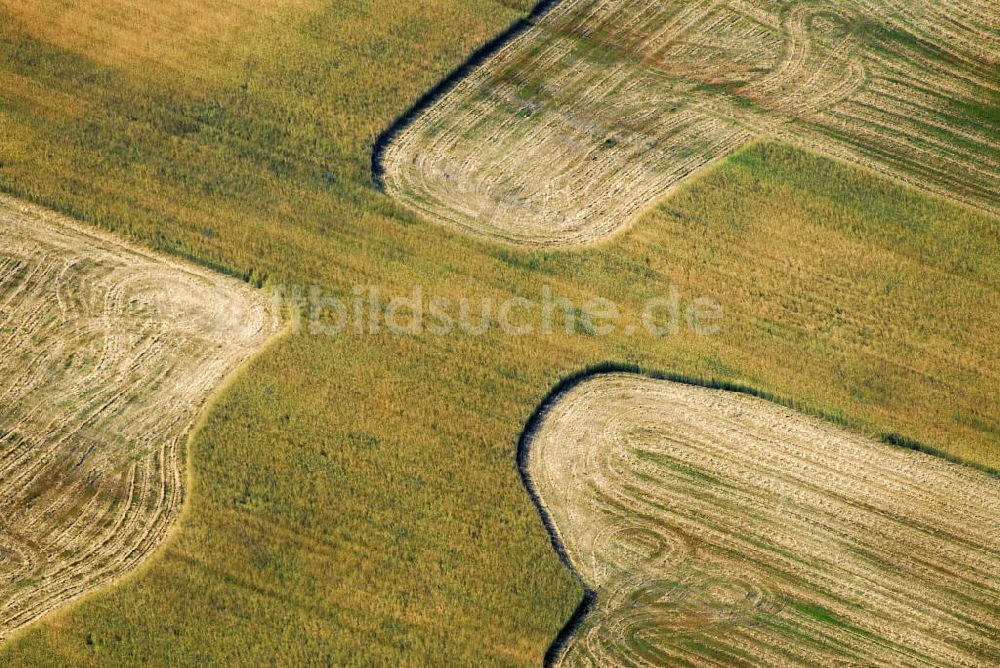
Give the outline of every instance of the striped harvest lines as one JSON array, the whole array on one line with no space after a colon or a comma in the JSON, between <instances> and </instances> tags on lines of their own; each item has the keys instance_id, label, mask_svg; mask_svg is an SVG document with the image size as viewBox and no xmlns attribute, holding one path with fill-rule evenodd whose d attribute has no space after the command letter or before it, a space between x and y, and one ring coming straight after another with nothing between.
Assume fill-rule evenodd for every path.
<instances>
[{"instance_id":1,"label":"striped harvest lines","mask_svg":"<svg viewBox=\"0 0 1000 668\"><path fill-rule=\"evenodd\" d=\"M625 374L606 374L583 381L551 406L529 445L528 473L575 570L596 593L596 605L561 656L563 665L936 665L993 666L1000 657L1000 480L939 458L878 443L754 397Z\"/></svg>"},{"instance_id":2,"label":"striped harvest lines","mask_svg":"<svg viewBox=\"0 0 1000 668\"><path fill-rule=\"evenodd\" d=\"M756 138L776 139L865 166L946 198L993 213L999 213L1000 129L971 111L1000 97L1000 42L996 35L1000 11L987 0L940 8L937 3L887 0L696 0L564 0L505 45L399 132L383 153L381 166L387 191L432 220L479 235L527 245L578 245L602 239L621 229L690 176Z\"/></svg>"},{"instance_id":3,"label":"striped harvest lines","mask_svg":"<svg viewBox=\"0 0 1000 668\"><path fill-rule=\"evenodd\" d=\"M43 210L0 197L0 411L0 632L0 639L52 609L135 567L162 541L184 500L181 449L199 410L224 377L262 345L276 327L269 303L254 290L236 281L134 249Z\"/></svg>"}]
</instances>

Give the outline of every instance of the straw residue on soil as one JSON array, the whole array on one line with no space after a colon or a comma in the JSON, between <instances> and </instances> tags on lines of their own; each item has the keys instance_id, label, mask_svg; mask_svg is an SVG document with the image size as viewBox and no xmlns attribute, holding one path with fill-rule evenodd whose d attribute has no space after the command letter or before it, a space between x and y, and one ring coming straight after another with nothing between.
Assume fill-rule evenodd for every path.
<instances>
[{"instance_id":1,"label":"straw residue on soil","mask_svg":"<svg viewBox=\"0 0 1000 668\"><path fill-rule=\"evenodd\" d=\"M866 166L942 196L996 213L1000 158L995 108L1000 97L1000 38L981 26L1000 25L1000 9L986 0L963 3L898 2L894 0L792 0L563 0L420 114L390 142L380 166L388 192L434 221L477 234L528 245L576 245L599 240L620 229L689 177L752 140L768 137Z\"/></svg>"},{"instance_id":2,"label":"straw residue on soil","mask_svg":"<svg viewBox=\"0 0 1000 668\"><path fill-rule=\"evenodd\" d=\"M203 405L222 380L269 338L277 325L270 303L246 284L130 247L45 210L0 196L0 510L0 638L71 599L135 567L161 542L179 511L184 494L181 457L184 441Z\"/></svg>"},{"instance_id":3,"label":"straw residue on soil","mask_svg":"<svg viewBox=\"0 0 1000 668\"><path fill-rule=\"evenodd\" d=\"M590 377L551 405L530 444L527 471L573 567L596 594L596 605L562 655L564 665L902 665L998 665L1000 650L1000 481L986 474L927 455L884 445L755 397L622 373Z\"/></svg>"}]
</instances>

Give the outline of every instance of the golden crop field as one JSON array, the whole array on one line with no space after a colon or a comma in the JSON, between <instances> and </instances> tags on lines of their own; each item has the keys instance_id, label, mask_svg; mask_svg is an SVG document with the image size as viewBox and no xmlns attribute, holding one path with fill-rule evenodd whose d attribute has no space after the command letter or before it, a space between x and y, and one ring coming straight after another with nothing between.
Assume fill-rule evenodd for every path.
<instances>
[{"instance_id":1,"label":"golden crop field","mask_svg":"<svg viewBox=\"0 0 1000 668\"><path fill-rule=\"evenodd\" d=\"M135 248L36 207L0 196L0 378L0 508L0 639L66 602L134 568L160 544L177 517L185 494L183 472L184 440L207 399L225 377L257 350L277 328L272 308L260 293L237 281Z\"/></svg>"},{"instance_id":2,"label":"golden crop field","mask_svg":"<svg viewBox=\"0 0 1000 668\"><path fill-rule=\"evenodd\" d=\"M564 0L527 27L398 133L385 152L381 167L387 191L430 219L491 238L536 245L571 245L595 241L623 228L688 177L756 138L774 139L856 163L947 198L997 213L996 183L1000 177L1000 146L989 102L999 98L1000 9L990 0L939 3L884 0L755 0Z\"/></svg>"},{"instance_id":3,"label":"golden crop field","mask_svg":"<svg viewBox=\"0 0 1000 668\"><path fill-rule=\"evenodd\" d=\"M382 141L474 52L530 10L529 0L280 0L160 0L0 0L0 190L163 253L264 288L315 288L322 299L350 299L360 287L379 287L383 305L420 287L428 298L537 301L544 286L579 305L598 295L619 304L626 324L652 299L710 297L723 307L717 333L703 336L684 328L661 338L620 328L604 336L583 327L515 337L490 324L482 335L345 331L333 336L304 326L282 337L225 385L191 433L184 507L167 539L136 569L0 641L3 666L422 665L538 666L584 593L558 557L522 483L517 457L522 430L549 389L585 369L629 369L749 391L879 441L908 446L985 469L1000 470L1000 220L995 214L1000 193L975 170L941 187L865 152L890 148L884 128L851 124L869 139L843 139L847 161L811 153L803 118L780 121L781 96L763 92L756 108L726 86L680 76L678 103L753 114L758 138L685 179L618 235L573 249L499 243L394 197L392 169L384 173L389 194L373 180L373 164L389 167L409 134ZM853 33L880 44L912 72L914 60L946 93L926 88L929 108L955 103L945 125L980 139L968 142L899 120L898 157L912 150L931 152L920 168L950 173L970 155L983 153L978 170L995 170L996 153L980 140L998 136L993 68L955 79L974 50L987 65L996 57L989 7L896 2L883 16L903 16L907 29ZM518 163L504 185L465 186L476 218L498 221L564 195L544 182L570 158L573 142L526 154L499 134L460 163L473 174L477 154ZM575 59L589 68L625 60L643 85L661 76L611 47L630 32L611 22L614 35L580 39ZM579 97L551 102L540 70L513 99L543 100L513 119L592 123L559 110ZM649 93L637 85L617 92L634 110L578 105L608 127L645 106ZM631 136L619 128L586 175L596 182L619 144L642 165L639 126ZM801 19L820 50L852 15L838 2L834 14ZM414 130L471 85L461 83L409 126ZM716 126L691 122L676 131L694 138ZM557 6L526 34L539 34L559 16ZM645 178L636 170L620 180L629 187ZM757 0L727 7L776 7ZM597 194L595 208L619 201ZM444 152L443 172L458 174ZM0 573L15 558L0 553ZM498 118L484 100L487 124ZM517 312L537 326L537 312Z\"/></svg>"},{"instance_id":4,"label":"golden crop field","mask_svg":"<svg viewBox=\"0 0 1000 668\"><path fill-rule=\"evenodd\" d=\"M628 374L605 374L586 379L551 403L529 446L528 473L574 568L597 595L592 610L558 658L560 665L587 666L672 665L936 665L993 666L1000 662L1000 599L1000 479L925 454L895 449L755 397Z\"/></svg>"}]
</instances>

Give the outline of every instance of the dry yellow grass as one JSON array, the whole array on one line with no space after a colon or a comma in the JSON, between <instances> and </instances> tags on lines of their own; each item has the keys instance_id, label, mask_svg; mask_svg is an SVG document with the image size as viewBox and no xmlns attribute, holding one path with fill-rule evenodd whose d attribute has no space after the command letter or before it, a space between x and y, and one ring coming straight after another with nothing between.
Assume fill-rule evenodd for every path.
<instances>
[{"instance_id":1,"label":"dry yellow grass","mask_svg":"<svg viewBox=\"0 0 1000 668\"><path fill-rule=\"evenodd\" d=\"M995 112L988 111L1000 94L997 66L1000 38L982 25L1000 25L1000 10L987 0L945 6L891 1L659 0L563 0L400 132L386 152L383 165L386 189L414 209L441 223L494 238L536 245L584 244L619 230L694 173L755 138L774 138L866 166L937 194L996 214L1000 159Z\"/></svg>"},{"instance_id":2,"label":"dry yellow grass","mask_svg":"<svg viewBox=\"0 0 1000 668\"><path fill-rule=\"evenodd\" d=\"M141 574L48 618L0 647L0 665L358 665L534 665L577 601L569 579L558 568L511 463L517 432L547 386L584 365L606 360L751 385L876 433L895 431L979 463L999 466L997 255L997 221L892 187L874 177L770 144L739 152L703 178L691 181L647 220L613 242L570 254L497 248L419 221L369 186L371 139L478 43L514 18L486 0L335 3L305 20L237 34L245 53L268 54L243 90L248 60L231 58L215 85L179 93L163 68L104 68L23 36L23 29L0 18L2 186L149 245L272 283L317 283L332 294L349 295L353 284L382 283L386 295L407 295L415 282L446 296L535 297L544 281L576 301L606 295L632 311L677 283L685 296L715 296L727 309L723 334L708 338L586 337L312 337L305 331L281 343L228 392L193 445L194 492L182 528ZM184 73L210 68L193 49Z\"/></svg>"},{"instance_id":3,"label":"dry yellow grass","mask_svg":"<svg viewBox=\"0 0 1000 668\"><path fill-rule=\"evenodd\" d=\"M168 2L149 2L145 0L104 0L97 2L82 0L63 0L41 3L34 0L0 0L0 11L6 10L14 20L21 22L35 37L73 52L83 54L101 64L121 68L142 77L148 76L150 67L172 72L178 85L194 84L195 89L202 88L210 81L214 87L220 78L228 80L246 73L228 67L227 61L246 44L238 35L266 28L274 22L286 21L320 5L316 0L179 0ZM191 69L192 60L200 60L203 69ZM255 57L266 59L268 54L260 51Z\"/></svg>"},{"instance_id":4,"label":"dry yellow grass","mask_svg":"<svg viewBox=\"0 0 1000 668\"><path fill-rule=\"evenodd\" d=\"M564 665L941 665L994 666L1000 657L1000 480L922 453L892 448L755 397L624 374L594 376L568 391L549 408L529 448L529 473L576 570L597 593L594 608L560 658Z\"/></svg>"},{"instance_id":5,"label":"dry yellow grass","mask_svg":"<svg viewBox=\"0 0 1000 668\"><path fill-rule=\"evenodd\" d=\"M75 597L137 566L161 541L181 507L183 496L180 455L185 437L202 405L224 377L263 344L277 326L268 301L244 284L133 248L38 208L0 196L0 378L0 542L0 639Z\"/></svg>"}]
</instances>

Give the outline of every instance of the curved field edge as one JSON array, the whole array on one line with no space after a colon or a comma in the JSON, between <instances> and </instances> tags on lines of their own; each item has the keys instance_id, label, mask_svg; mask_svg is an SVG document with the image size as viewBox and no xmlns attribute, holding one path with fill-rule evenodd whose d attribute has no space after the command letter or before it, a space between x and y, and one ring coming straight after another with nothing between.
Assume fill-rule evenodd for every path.
<instances>
[{"instance_id":1,"label":"curved field edge","mask_svg":"<svg viewBox=\"0 0 1000 668\"><path fill-rule=\"evenodd\" d=\"M263 294L242 283L171 257L157 254L48 210L0 195L0 294L3 298L4 356L0 364L8 381L3 387L0 493L6 506L0 549L3 634L12 634L100 587L138 569L169 535L183 509L187 494L183 448L203 409L232 372L269 340L279 322Z\"/></svg>"},{"instance_id":2,"label":"curved field edge","mask_svg":"<svg viewBox=\"0 0 1000 668\"><path fill-rule=\"evenodd\" d=\"M699 201L699 197L691 197L703 190L717 194L708 198L713 201L716 195L724 197L728 201L733 201L732 188L739 186L738 191L746 193L760 189L759 181L752 186L744 184L739 175L744 167L750 167L756 175L769 173L777 165L784 165L783 160L799 154L786 149L772 146L763 146L736 157L731 160L717 172L706 176L707 182L701 185L695 184L688 188L660 210L652 214L664 220L661 232L657 235L655 230L644 230L642 239L636 240L629 235L621 240L630 251L628 256L639 261L624 265L637 270L641 268L646 271L642 254L650 252L649 248L658 247L656 242L663 244L685 226L686 221L693 220L697 221L701 216L700 205L694 205ZM343 340L344 348L322 338L303 338L296 336L295 346L303 355L296 358L288 358L282 369L282 374L286 368L298 370L293 378L297 378L308 368L321 364L317 371L319 375L332 379L344 373L343 365L350 364L349 359L360 360L352 368L356 371L348 377L354 379L361 387L370 388L372 380L371 369L368 365L373 358L381 360L380 368L386 369L377 377L387 376L401 387L412 387L415 379L403 376L392 370L400 353L398 346L400 340L392 339L374 341L369 337L361 337L356 341L349 337ZM463 380L456 385L456 381L450 373L447 378L452 378L450 386L446 379L439 379L428 386L421 386L421 390L414 390L405 397L386 393L387 389L384 382L374 388L376 394L368 396L363 392L359 393L356 387L340 384L336 401L329 399L331 403L327 408L333 410L345 400L341 397L350 397L349 403L355 403L358 407L367 406L372 415L379 415L383 419L392 420L379 411L393 401L411 402L412 394L418 394L429 397L434 396L443 388L450 388L454 393L447 395L458 405L466 405L470 401L482 412L493 415L496 398L493 392L482 393L479 388L471 387ZM494 262L502 268L510 266L519 267L523 265L538 268L532 274L534 278L552 280L553 273L560 274L575 275L584 270L586 265L591 262L612 263L618 262L615 255L604 253L590 253L577 256L562 254L550 257L539 254L510 254L499 251L497 255L489 254L476 255L477 261ZM571 368L576 365L574 359L579 355L598 358L607 356L606 347L593 345L598 341L586 337L576 340L578 344L573 355L556 356L561 361L555 362L550 359L538 358L538 363L543 372L537 373L529 373L529 377L535 379L524 388L524 393L518 401L517 406L522 406L524 411L522 415L509 415L510 424L523 425L523 417L537 405L537 388L547 386L552 378L559 375L560 369ZM823 188L817 190L812 183L808 183L809 175L821 177L821 183L833 184L837 188L844 187L857 194L856 190L845 179L845 174L850 174L852 178L860 179L863 183L870 179L870 175L844 171L842 166L827 160L808 157L804 163L799 160L794 161L792 167L784 166L780 171L782 181L790 179L794 182L804 180L802 187L814 197L825 192ZM505 373L486 377L498 379L502 377L510 379L519 376L512 370L521 368L526 357L529 359L538 354L537 346L532 345L524 349L517 345L512 348L510 344L518 342L502 338L486 337L485 341L503 351L517 351L512 359L509 354L500 359L506 360L500 364ZM464 371L457 376L463 379L480 374L492 363L493 357L483 357L477 346L462 349L468 351L469 355L454 359L454 364ZM814 402L805 407L814 406L832 406L831 411L826 414L836 421L843 420L843 410L839 409L837 404L844 399L822 400L822 393L815 388L804 389L792 384L791 390L799 389L803 396L812 397ZM710 364L706 364L703 355L699 353L697 362L693 360L683 360L676 365L684 368L697 369L701 377L712 378L712 373L719 372L715 367L723 361L718 359ZM230 414L238 413L239 405L256 406L263 398L261 392L244 392L237 402L237 406L228 406L226 412ZM287 415L276 414L265 422L265 428L261 432L265 438L273 438L278 425L284 426ZM81 634L74 634L72 629L49 628L49 636L53 636L66 643L83 642L79 638ZM359 419L366 425L363 429L372 434L379 434L381 439L394 439L393 434L386 432L382 427L371 423L369 418L363 416L352 419L351 425L356 424L352 421ZM486 429L473 429L464 433L506 433L507 423L506 419ZM77 625L94 623L101 614L91 609L79 619L73 618ZM482 267L477 263L470 266L470 271L469 288L477 287ZM315 452L310 451L313 446L318 447L324 440L316 440L312 445L307 431L298 437L308 446L304 454L315 458ZM353 432L341 434L343 446L351 448L358 437L357 432ZM918 433L930 433L929 428L933 426L933 422L926 420L914 422L911 418L910 424L916 424ZM426 236L418 229L414 232L422 242L428 242L437 238L438 230L428 230ZM255 374L254 383L268 385L280 384L274 371L269 381ZM37 652L39 647L45 648L45 638L40 638L34 633L31 643L26 643ZM435 346L418 346L419 350L425 351L434 359L439 359L440 350ZM110 637L110 631L104 630L99 634L95 633L95 645L100 645ZM418 414L412 414L410 418L416 424L428 418L419 407L426 404L418 404ZM872 424L887 424L892 422L882 419L876 420L869 415L870 420L859 423L865 428ZM204 475L229 479L229 472L215 471L206 471ZM890 183L884 190L895 198L899 198L899 189ZM261 492L259 488L250 488L251 503L257 503ZM169 631L156 626L151 629L154 633L162 632L166 638L170 638ZM894 239L897 246L900 240L895 235L891 227L883 231ZM341 352L337 354L335 363L330 360L329 354L331 347ZM292 411L294 416L294 407L286 402L279 405L283 411ZM784 201L786 196L793 202L798 196L794 191L783 195L780 199ZM503 444L503 462L510 462L510 453ZM770 387L790 387L772 378ZM370 441L366 435L358 444L364 447L377 441ZM417 343L411 339L404 342L404 349L408 350ZM432 450L433 446L425 440L420 440L420 447ZM452 444L446 447L449 458L454 457L455 451ZM378 469L369 480L378 480L383 473ZM426 374L426 378L432 380L439 377L431 370ZM260 441L258 448L271 447L270 441ZM853 408L851 414L866 416L866 412ZM197 561L191 561L199 568L204 566L203 556ZM876 197L876 206L865 206L870 210L880 211ZM232 574L222 573L227 582L232 581ZM722 225L743 224L738 221L722 222ZM766 187L762 192L770 199L771 191ZM717 206L713 204L706 204L708 210L717 210ZM242 538L242 532L238 529L234 529L234 535ZM311 389L315 391L318 380L314 378ZM456 420L468 419L468 416L455 415ZM380 499L369 499L369 503L378 504ZM486 489L492 489L496 482L492 480ZM659 368L669 368L670 364L658 364ZM751 373L743 376L751 378L760 375ZM722 366L721 373L733 373ZM64 646L61 651L70 652L70 646ZM304 396L296 383L297 395ZM794 175L784 173L784 169L791 169ZM510 436L512 444L516 438L516 432ZM258 462L255 470L259 472L262 462ZM834 223L841 224L841 219L834 217ZM557 350L557 348L542 347L547 351ZM686 346L682 339L676 342L681 346ZM67 654L67 656L87 656L84 654ZM411 428L396 424L397 429ZM317 414L310 421L321 420ZM285 445L291 448L296 444L289 442ZM187 629L186 634L191 635L194 629ZM551 633L545 633L545 639L551 638ZM504 475L495 470L491 475ZM554 622L552 629L558 628L559 624ZM918 201L922 201L922 196L914 196ZM623 368L629 369L635 368L626 364ZM464 437L454 436L464 443ZM463 252L467 252L467 247L462 244ZM228 654L229 659L239 654ZM434 262L439 261L438 256L434 255ZM123 602L132 599L123 596ZM357 451L351 450L354 456L358 456ZM700 235L695 240L704 241ZM561 263L554 263L554 259L559 259ZM536 521L534 515L532 509L532 520ZM557 284L566 288L561 281ZM573 339L559 339L565 342ZM306 351L313 351L306 357ZM641 357L655 357L645 354ZM722 382L730 382L723 377ZM436 383L444 383L440 388ZM505 466L501 466L502 471L506 471ZM972 262L970 266L979 266ZM95 608L102 611L107 608ZM129 624L123 628L132 628ZM480 647L476 639L475 646ZM860 192L867 192L863 187ZM402 449L403 443L397 445ZM506 409L511 405L504 404ZM559 620L566 619L562 615ZM499 254L500 262L496 261ZM411 366L405 368L413 370ZM161 636L149 635L157 638ZM337 519L335 525L341 520ZM441 460L436 465L440 466Z\"/></svg>"},{"instance_id":3,"label":"curved field edge","mask_svg":"<svg viewBox=\"0 0 1000 668\"><path fill-rule=\"evenodd\" d=\"M2 21L0 51L14 74L6 77L10 156L0 168L5 187L157 248L229 267L235 275L319 286L347 297L353 284L378 280L387 295L407 295L416 282L444 295L535 296L542 281L581 303L594 294L609 294L631 309L675 282L686 296L713 295L726 307L726 327L713 339L556 336L546 339L343 336L337 340L297 333L260 361L212 416L193 453L200 493L190 500L193 520L149 574L92 600L56 623L40 624L0 655L15 666L67 662L79 665L333 662L535 664L579 599L572 580L553 554L513 465L513 443L540 395L562 375L591 361L610 359L744 382L794 396L887 430L890 425L942 448L997 465L994 378L980 364L966 369L947 362L969 360L968 342L953 333L983 331L961 299L944 312L929 295L956 296L923 280L926 221L906 208L850 204L829 212L813 206L849 179L829 161L790 159L791 151L755 151L705 177L606 248L559 254L497 248L428 224L371 187L371 141L404 107L512 19L484 0L400 4L389 14L368 1L319 8L306 25L289 21L244 38L245 51L283 53L248 70L239 54L224 65L228 76L197 91L176 92L173 74L151 62L142 80L34 42L19 41ZM851 274L865 252L878 252L880 267L902 263L902 283L885 306L858 299L861 292L882 294L897 277L835 285L837 302L854 317L840 319L828 307L831 287L808 274L821 256L824 276ZM962 276L988 264L993 237L945 207L930 206L938 220L934 241L968 234L974 243L954 257L952 271ZM825 297L815 314L793 307L802 292ZM864 318L876 312L884 324L901 323L887 339ZM188 51L184 72L203 72L203 53ZM941 340L958 351L946 360L938 348L913 343ZM417 20L429 5L442 22ZM874 192L866 176L851 194ZM872 209L882 218L876 231L867 223ZM816 331L803 319L835 325ZM817 168L821 179L800 185ZM869 329L863 348L854 335Z\"/></svg>"},{"instance_id":4,"label":"curved field edge","mask_svg":"<svg viewBox=\"0 0 1000 668\"><path fill-rule=\"evenodd\" d=\"M701 3L689 10L648 2L609 9L576 0L541 4L532 17L515 23L437 85L376 140L371 160L374 181L409 209L448 227L496 241L533 246L587 246L625 230L648 208L703 169L757 138L775 139L888 174L896 181L994 215L998 146L988 130L998 82L985 62L991 57L987 45L970 44L965 33L975 32L974 24L958 25L941 51L961 54L954 59L930 60L911 36L933 21L925 8L913 8L888 18L876 8L849 3L818 7L810 3L760 7L744 3ZM701 63L713 53L705 45L715 45L720 63ZM931 84L913 74L935 67ZM968 79L951 74L950 67L969 69ZM969 84L967 88L952 89L955 78ZM783 76L792 79L792 92L785 91ZM759 46L763 53L736 57ZM655 75L664 75L672 84L666 87ZM830 37L842 28L849 36Z\"/></svg>"},{"instance_id":5,"label":"curved field edge","mask_svg":"<svg viewBox=\"0 0 1000 668\"><path fill-rule=\"evenodd\" d=\"M234 384L240 380L258 360L294 333L295 323L289 321L258 348L255 353L230 372L204 403L185 439L179 458L184 474L184 496L180 511L155 549L146 556L137 567L101 583L22 626L0 641L0 649L5 643L14 644L21 637L31 632L36 625L47 623L60 625L60 618L73 614L75 610L110 591L146 576L150 570L155 569L183 528L184 524L191 519L191 503L197 492L197 478L192 460L199 437L216 408L225 401Z\"/></svg>"},{"instance_id":6,"label":"curved field edge","mask_svg":"<svg viewBox=\"0 0 1000 668\"><path fill-rule=\"evenodd\" d=\"M516 20L505 30L499 33L472 52L466 60L456 67L419 98L375 137L371 152L371 175L373 184L385 193L385 154L392 142L412 125L421 114L425 112L444 97L476 68L480 67L491 57L532 26L534 22L543 16L563 0L540 0L527 16Z\"/></svg>"},{"instance_id":7,"label":"curved field edge","mask_svg":"<svg viewBox=\"0 0 1000 668\"><path fill-rule=\"evenodd\" d=\"M528 419L518 440L516 460L523 487L534 505L556 554L582 590L582 595L575 610L555 637L545 654L543 663L546 667L559 665L576 634L594 611L598 598L598 593L583 576L572 562L558 526L544 501L532 476L530 461L532 444L550 410L562 402L575 390L589 381L605 377L626 376L732 393L760 399L776 406L791 409L801 415L820 419L829 425L847 429L852 433L879 440L884 446L929 455L954 465L962 466L983 474L994 480L1000 481L1000 470L973 462L969 462L893 432L875 434L858 431L858 423L827 414L789 398L775 395L748 385L709 378L698 378L687 375L645 368L639 365L605 362L593 365L566 376L551 388Z\"/></svg>"}]
</instances>

